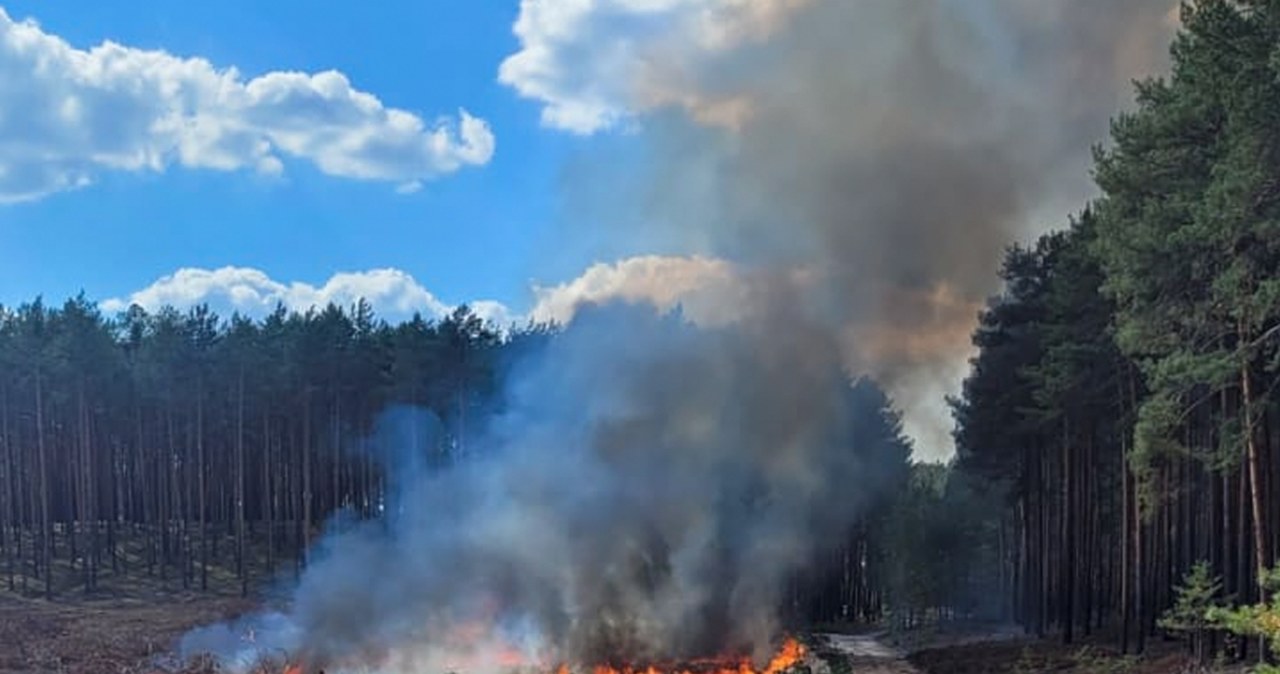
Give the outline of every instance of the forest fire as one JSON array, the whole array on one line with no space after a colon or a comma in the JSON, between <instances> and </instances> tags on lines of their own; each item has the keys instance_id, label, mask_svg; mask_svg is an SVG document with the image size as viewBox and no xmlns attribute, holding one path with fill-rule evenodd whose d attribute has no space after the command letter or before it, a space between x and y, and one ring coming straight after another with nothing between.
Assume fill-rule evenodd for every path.
<instances>
[{"instance_id":1,"label":"forest fire","mask_svg":"<svg viewBox=\"0 0 1280 674\"><path fill-rule=\"evenodd\" d=\"M650 665L642 667L627 665L620 667L609 665L598 665L590 669L590 674L783 674L803 661L806 653L805 647L798 641L793 638L788 638L763 669L756 670L748 658L725 657L696 660L676 665ZM572 668L562 665L555 674L573 674Z\"/></svg>"},{"instance_id":2,"label":"forest fire","mask_svg":"<svg viewBox=\"0 0 1280 674\"><path fill-rule=\"evenodd\" d=\"M564 663L552 669L535 666L525 661L515 652L499 654L488 661L498 663L500 669L514 673L539 674L784 674L803 662L806 655L806 649L798 640L788 637L765 666L759 669L755 668L749 658L729 656L696 659L678 663L658 663L642 665L628 664L599 664L592 666L573 666ZM327 670L323 668L311 669L300 663L292 663L284 666L278 674L324 674ZM464 662L455 662L447 664L440 673L452 672L467 674L469 669ZM345 671L340 668L333 671Z\"/></svg>"}]
</instances>

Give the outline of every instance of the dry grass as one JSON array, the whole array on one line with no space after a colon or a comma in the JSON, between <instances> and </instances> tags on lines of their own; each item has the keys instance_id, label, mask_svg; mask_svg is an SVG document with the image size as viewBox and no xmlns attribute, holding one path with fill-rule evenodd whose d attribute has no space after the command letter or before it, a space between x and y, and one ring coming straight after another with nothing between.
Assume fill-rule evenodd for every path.
<instances>
[{"instance_id":1,"label":"dry grass","mask_svg":"<svg viewBox=\"0 0 1280 674\"><path fill-rule=\"evenodd\" d=\"M72 564L64 528L56 531L53 570L53 601L43 601L44 579L33 575L29 562L14 565L11 582L7 560L0 558L0 674L70 673L83 674L150 674L161 670L155 665L156 657L170 653L178 637L193 627L231 618L256 607L253 601L239 598L241 585L234 571L234 538L224 535L217 537L217 555L210 555L207 592L198 592L200 568L195 563L192 589L184 589L179 569L173 566L147 573L147 540L126 527L120 532L114 554L116 570L111 567L112 554L105 554L94 594L86 596L83 585L83 568ZM269 588L273 576L268 568L265 546L255 544L248 549L252 591ZM215 671L210 662L197 662L180 671L184 674L201 674ZM35 543L28 534L22 548L29 551Z\"/></svg>"},{"instance_id":2,"label":"dry grass","mask_svg":"<svg viewBox=\"0 0 1280 674\"><path fill-rule=\"evenodd\" d=\"M1043 672L1058 672L1064 674L1179 674L1200 671L1184 654L1166 648L1154 648L1145 658L1123 657L1110 648L1095 646L1065 646L1053 640L1008 640L995 642L962 644L920 651L909 657L919 670L928 674L1027 674Z\"/></svg>"},{"instance_id":3,"label":"dry grass","mask_svg":"<svg viewBox=\"0 0 1280 674\"><path fill-rule=\"evenodd\" d=\"M163 603L130 601L90 602L50 602L0 595L0 674L143 674L159 670L148 662L156 656L168 652L177 637L192 627L234 616L250 608L246 601L235 599L205 599L173 597ZM201 672L202 667L194 666L186 671Z\"/></svg>"}]
</instances>

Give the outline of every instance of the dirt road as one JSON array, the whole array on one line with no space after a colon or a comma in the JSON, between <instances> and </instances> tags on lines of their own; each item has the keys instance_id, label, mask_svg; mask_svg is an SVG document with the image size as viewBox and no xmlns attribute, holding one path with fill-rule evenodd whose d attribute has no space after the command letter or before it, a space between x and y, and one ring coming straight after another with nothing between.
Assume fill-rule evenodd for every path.
<instances>
[{"instance_id":1,"label":"dirt road","mask_svg":"<svg viewBox=\"0 0 1280 674\"><path fill-rule=\"evenodd\" d=\"M865 634L822 634L831 650L845 658L851 666L853 672L857 674L919 674L919 670L914 667L906 660L904 655L886 644L878 633Z\"/></svg>"}]
</instances>

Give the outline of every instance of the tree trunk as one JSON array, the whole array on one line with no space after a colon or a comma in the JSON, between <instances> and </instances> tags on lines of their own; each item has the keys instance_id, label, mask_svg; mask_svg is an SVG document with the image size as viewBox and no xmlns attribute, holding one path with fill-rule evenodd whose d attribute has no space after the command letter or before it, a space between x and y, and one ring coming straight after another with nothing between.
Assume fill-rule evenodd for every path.
<instances>
[{"instance_id":1,"label":"tree trunk","mask_svg":"<svg viewBox=\"0 0 1280 674\"><path fill-rule=\"evenodd\" d=\"M272 449L274 443L270 433L270 420L269 413L264 409L262 416L262 483L263 489L261 506L264 510L264 516L267 533L267 563L266 568L268 573L273 572L275 564L276 530L275 514L277 510L277 489L274 473L280 469L273 463L274 457Z\"/></svg>"},{"instance_id":2,"label":"tree trunk","mask_svg":"<svg viewBox=\"0 0 1280 674\"><path fill-rule=\"evenodd\" d=\"M198 379L197 389L196 412L195 441L197 456L196 466L197 476L197 488L198 520L201 554L201 591L208 591L208 581L209 551L207 536L207 503L208 497L206 479L204 440L204 382L202 374Z\"/></svg>"},{"instance_id":3,"label":"tree trunk","mask_svg":"<svg viewBox=\"0 0 1280 674\"><path fill-rule=\"evenodd\" d=\"M331 492L329 501L331 505L331 510L335 512L342 507L340 469L342 460L341 451L341 405L340 388L335 381L332 402L333 408L331 420L331 451L332 455Z\"/></svg>"},{"instance_id":4,"label":"tree trunk","mask_svg":"<svg viewBox=\"0 0 1280 674\"><path fill-rule=\"evenodd\" d=\"M1076 557L1079 552L1073 545L1075 541L1074 522L1074 501L1070 429L1068 417L1064 414L1062 424L1062 452L1061 467L1062 471L1060 537L1060 554L1059 585L1060 617L1063 644L1072 644L1074 635L1074 582Z\"/></svg>"},{"instance_id":5,"label":"tree trunk","mask_svg":"<svg viewBox=\"0 0 1280 674\"><path fill-rule=\"evenodd\" d=\"M310 531L312 519L311 446L311 395L309 387L303 398L304 402L301 452L302 456L302 503L301 526L302 535L299 553L302 564L306 566L310 549Z\"/></svg>"},{"instance_id":6,"label":"tree trunk","mask_svg":"<svg viewBox=\"0 0 1280 674\"><path fill-rule=\"evenodd\" d=\"M0 524L0 528L8 527L12 535L5 547L7 586L10 592L15 592L16 559L21 553L21 541L23 534L21 524L14 514L15 500L19 505L21 501L17 494L18 481L15 475L17 469L16 452L12 446L9 423L10 413L7 387L0 383L0 446L3 450L0 459L3 463L5 490L3 496L3 520Z\"/></svg>"},{"instance_id":7,"label":"tree trunk","mask_svg":"<svg viewBox=\"0 0 1280 674\"><path fill-rule=\"evenodd\" d=\"M42 558L45 576L45 599L52 599L53 592L52 581L53 570L52 565L52 529L50 517L50 499L47 449L44 430L43 379L41 370L37 369L35 379L35 417L41 508L41 520Z\"/></svg>"},{"instance_id":8,"label":"tree trunk","mask_svg":"<svg viewBox=\"0 0 1280 674\"><path fill-rule=\"evenodd\" d=\"M237 558L237 573L241 581L241 597L248 595L248 575L246 571L245 521L245 459L244 455L245 373L243 364L239 370L237 398L236 437L236 452L235 490Z\"/></svg>"},{"instance_id":9,"label":"tree trunk","mask_svg":"<svg viewBox=\"0 0 1280 674\"><path fill-rule=\"evenodd\" d=\"M1134 560L1132 577L1134 589L1134 610L1136 630L1136 652L1140 654L1145 651L1145 646L1147 627L1146 604L1144 595L1146 586L1145 579L1149 575L1145 573L1144 558L1145 560L1142 514L1142 510L1137 500L1136 487L1135 481L1135 506L1132 510L1132 527L1134 535Z\"/></svg>"},{"instance_id":10,"label":"tree trunk","mask_svg":"<svg viewBox=\"0 0 1280 674\"><path fill-rule=\"evenodd\" d=\"M1265 596L1260 587L1267 566L1268 540L1266 533L1266 516L1263 504L1263 493L1260 476L1262 470L1253 405L1252 376L1247 360L1241 367L1241 384L1247 466L1250 491L1254 549L1254 578L1260 589L1259 596Z\"/></svg>"},{"instance_id":11,"label":"tree trunk","mask_svg":"<svg viewBox=\"0 0 1280 674\"><path fill-rule=\"evenodd\" d=\"M88 435L88 424L85 397L85 383L82 375L77 382L77 404L76 408L77 424L77 452L81 478L79 485L79 519L82 527L88 528L92 526L90 509L91 505L90 491L93 474ZM90 533L87 537L89 541L84 551L82 567L82 579L86 596L92 592L93 537Z\"/></svg>"},{"instance_id":12,"label":"tree trunk","mask_svg":"<svg viewBox=\"0 0 1280 674\"><path fill-rule=\"evenodd\" d=\"M1120 463L1122 499L1121 544L1121 569L1120 576L1121 598L1121 654L1127 654L1129 649L1129 640L1132 616L1133 564L1133 510L1131 499L1131 477L1125 457L1123 444Z\"/></svg>"}]
</instances>

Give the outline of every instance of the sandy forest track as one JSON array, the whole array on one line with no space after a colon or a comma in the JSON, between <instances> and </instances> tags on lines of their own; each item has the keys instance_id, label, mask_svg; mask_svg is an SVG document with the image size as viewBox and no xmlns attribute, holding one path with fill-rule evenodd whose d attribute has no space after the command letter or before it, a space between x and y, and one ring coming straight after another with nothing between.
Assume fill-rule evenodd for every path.
<instances>
[{"instance_id":1,"label":"sandy forest track","mask_svg":"<svg viewBox=\"0 0 1280 674\"><path fill-rule=\"evenodd\" d=\"M920 674L920 672L906 660L905 655L884 643L879 634L821 634L832 651L847 659L853 672L857 674Z\"/></svg>"}]
</instances>

